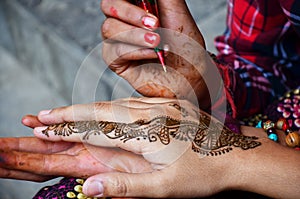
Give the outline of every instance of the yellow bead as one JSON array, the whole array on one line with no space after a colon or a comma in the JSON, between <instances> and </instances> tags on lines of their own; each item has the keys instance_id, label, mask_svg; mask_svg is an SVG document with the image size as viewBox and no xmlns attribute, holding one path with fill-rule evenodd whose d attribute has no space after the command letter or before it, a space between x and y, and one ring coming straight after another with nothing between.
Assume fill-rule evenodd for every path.
<instances>
[{"instance_id":1,"label":"yellow bead","mask_svg":"<svg viewBox=\"0 0 300 199\"><path fill-rule=\"evenodd\" d=\"M68 198L76 198L76 194L72 192L69 192L66 194Z\"/></svg>"},{"instance_id":2,"label":"yellow bead","mask_svg":"<svg viewBox=\"0 0 300 199\"><path fill-rule=\"evenodd\" d=\"M87 199L87 196L83 195L85 194L79 193L77 196L78 199Z\"/></svg>"},{"instance_id":3,"label":"yellow bead","mask_svg":"<svg viewBox=\"0 0 300 199\"><path fill-rule=\"evenodd\" d=\"M76 179L76 182L80 184L84 184L84 180L82 179Z\"/></svg>"},{"instance_id":4,"label":"yellow bead","mask_svg":"<svg viewBox=\"0 0 300 199\"><path fill-rule=\"evenodd\" d=\"M81 193L82 191L82 186L80 185L76 185L74 188L75 191Z\"/></svg>"},{"instance_id":5,"label":"yellow bead","mask_svg":"<svg viewBox=\"0 0 300 199\"><path fill-rule=\"evenodd\" d=\"M300 137L298 133L294 132L290 133L287 135L285 141L286 139L286 144L290 147L294 147L292 148L299 146L300 146Z\"/></svg>"}]
</instances>

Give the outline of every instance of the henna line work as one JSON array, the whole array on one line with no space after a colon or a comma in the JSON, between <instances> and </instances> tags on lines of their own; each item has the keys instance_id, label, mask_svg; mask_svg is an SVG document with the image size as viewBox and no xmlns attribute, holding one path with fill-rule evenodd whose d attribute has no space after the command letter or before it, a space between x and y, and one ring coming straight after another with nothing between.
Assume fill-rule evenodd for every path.
<instances>
[{"instance_id":1,"label":"henna line work","mask_svg":"<svg viewBox=\"0 0 300 199\"><path fill-rule=\"evenodd\" d=\"M171 138L182 141L188 141L192 142L192 150L201 154L214 156L224 154L231 151L235 147L245 150L255 148L262 144L257 141L258 137L251 137L233 133L232 131L218 122L214 121L210 123L211 119L207 114L201 114L199 123L188 121L183 121L174 119L167 116L160 116L150 120L139 120L130 124L105 121L91 121L69 122L50 126L42 133L49 137L49 131L53 131L56 136L69 136L73 134L83 134L83 140L88 140L91 135L98 135L103 134L110 139L119 139L125 143L126 142L134 139L139 140L147 140L150 142L156 142L159 140L162 144L167 145L171 142Z\"/></svg>"}]
</instances>

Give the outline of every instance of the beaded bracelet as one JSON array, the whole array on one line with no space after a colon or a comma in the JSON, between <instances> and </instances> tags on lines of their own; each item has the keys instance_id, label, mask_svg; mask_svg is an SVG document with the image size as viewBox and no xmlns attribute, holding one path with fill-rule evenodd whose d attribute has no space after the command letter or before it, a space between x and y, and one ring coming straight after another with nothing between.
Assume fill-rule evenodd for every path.
<instances>
[{"instance_id":1,"label":"beaded bracelet","mask_svg":"<svg viewBox=\"0 0 300 199\"><path fill-rule=\"evenodd\" d=\"M285 118L281 118L276 122L274 124L274 122L270 120L262 121L259 122L256 127L259 128L263 128L264 130L268 135L269 139L270 139L276 142L278 141L278 137L276 133L276 129L284 131L286 135L285 141L287 145L288 146L292 148L300 147L300 138L299 134L295 131L292 131L288 123Z\"/></svg>"}]
</instances>

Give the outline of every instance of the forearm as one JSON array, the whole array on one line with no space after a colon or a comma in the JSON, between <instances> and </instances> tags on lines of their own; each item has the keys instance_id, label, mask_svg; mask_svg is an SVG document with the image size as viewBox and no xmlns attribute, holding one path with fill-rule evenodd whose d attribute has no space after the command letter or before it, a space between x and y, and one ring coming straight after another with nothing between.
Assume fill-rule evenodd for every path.
<instances>
[{"instance_id":1,"label":"forearm","mask_svg":"<svg viewBox=\"0 0 300 199\"><path fill-rule=\"evenodd\" d=\"M245 151L233 157L236 159L234 169L232 172L237 174L232 175L230 189L236 189L249 191L262 194L274 198L297 198L300 194L299 184L300 176L299 167L300 169L300 154L299 152L274 142L264 137L264 134L261 130L256 130L252 128L243 128L245 134L253 134L253 129L258 134L262 135L263 137L260 138L261 146L252 150Z\"/></svg>"}]
</instances>

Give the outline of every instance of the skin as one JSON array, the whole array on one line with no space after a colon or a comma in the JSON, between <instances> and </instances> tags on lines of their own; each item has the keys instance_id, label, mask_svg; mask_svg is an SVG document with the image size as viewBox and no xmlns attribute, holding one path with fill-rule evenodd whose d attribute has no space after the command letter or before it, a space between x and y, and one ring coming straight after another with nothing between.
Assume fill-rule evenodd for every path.
<instances>
[{"instance_id":1,"label":"skin","mask_svg":"<svg viewBox=\"0 0 300 199\"><path fill-rule=\"evenodd\" d=\"M69 136L60 136L50 131L48 137L42 132L50 125L74 121L112 121L129 123L141 118L148 119L162 114L172 116L173 118L191 121L198 121L198 116L195 112L196 107L187 101L175 101L170 99L156 98L130 98L110 103L106 102L58 108L53 110L47 114L40 114L36 117L32 116L27 116L23 119L23 123L34 128L34 132L36 136L44 141L34 138L0 138L2 150L10 156L1 154L1 168L12 175L4 177L5 173L1 172L1 177L20 178L21 173L31 176L26 176L27 180L44 179L57 175L68 175L85 171L90 176L85 183L83 189L84 193L91 196L138 197L178 197L183 198L208 196L224 190L234 189L250 191L277 198L295 198L299 196L298 184L300 175L295 168L299 168L299 152L283 146L268 139L265 132L261 129L242 127L243 134L249 136L256 136L261 145L252 149L246 150L236 147L230 152L216 156L202 156L195 152L189 147L181 152L175 161L160 162L170 156L162 154L164 158L160 158L160 152L153 156L149 155L151 151L156 151L158 147L163 147L160 142L151 143L146 141L132 140L125 142L118 139L110 141L111 146L102 148L108 139L104 136L100 137L95 136L92 140L98 139L96 143L83 140L80 134L73 134ZM87 157L95 157L94 151L90 156L85 154L81 156L76 150L68 150L71 146L78 145L88 149L87 144L94 144L94 147L101 147L99 152L103 158L100 163ZM99 181L104 188L101 193L91 187L91 182ZM83 169L67 157L69 156L78 161L82 158L88 166ZM113 166L106 162L113 153L114 159L120 159ZM108 152L115 147L127 150L114 153ZM169 105L176 103L183 109ZM31 148L34 142L38 147ZM33 159L40 162L32 164ZM282 141L284 134L279 134ZM46 163L51 166L43 167ZM148 149L143 152L139 149ZM117 172L123 168L123 172ZM171 151L176 148L170 147ZM172 139L171 143L176 142ZM93 163L97 164L94 168Z\"/></svg>"},{"instance_id":2,"label":"skin","mask_svg":"<svg viewBox=\"0 0 300 199\"><path fill-rule=\"evenodd\" d=\"M210 100L209 95L214 98L220 86L220 81L215 81L215 71L210 68L215 68L205 50L205 43L202 35L192 17L185 2L181 0L168 0L158 1L159 7L159 19L153 15L134 5L124 0L103 0L101 3L101 8L103 12L107 17L101 28L102 35L104 40L103 49L103 58L110 68L120 76L127 80L134 88L144 96L153 97L162 97L186 99L196 104L199 104L201 109L205 110L210 107ZM168 66L167 73L163 72L162 68L152 64L157 63L157 57L152 48L157 47L160 42L167 45L170 50L165 58ZM154 26L150 27L143 24L144 17L149 17L156 21ZM149 43L148 34L157 38ZM160 34L156 33L159 24L163 29ZM210 92L206 89L208 84L210 88ZM204 82L203 77L207 77ZM175 52L181 52L181 55ZM186 60L192 60L192 63Z\"/></svg>"},{"instance_id":3,"label":"skin","mask_svg":"<svg viewBox=\"0 0 300 199\"><path fill-rule=\"evenodd\" d=\"M158 162L163 158L150 157L139 149L146 147L150 152L152 147L148 143L132 140L128 143L117 140L111 143L113 148L104 147L101 143L92 145L82 141L81 137L72 136L66 137L53 134L46 136L43 132L47 126L59 123L78 121L102 120L129 123L142 118L150 118L163 112L167 115L174 117L183 118L182 113L169 106L170 99L145 98L141 100L125 100L112 103L106 102L89 105L79 105L55 109L47 114L41 113L37 116L26 116L23 120L24 124L35 129L35 135L43 140L35 138L0 138L0 177L5 178L24 179L34 181L43 181L59 176L89 177L84 186L84 193L93 196L98 195L125 197L194 197L208 196L223 190L236 189L257 192L271 197L286 198L295 198L299 196L299 190L297 184L300 178L299 173L295 168L299 167L299 153L269 140L261 129L242 127L243 135L257 136L261 146L250 150L242 150L236 147L232 152L217 156L211 156L201 157L192 150L187 150L180 154L179 158L171 162ZM118 74L126 79L142 94L148 96L176 97L190 99L190 94L182 92L187 90L183 84L179 84L177 73L168 71L167 76L161 72L161 68L156 69L150 65L143 70L136 66L144 63L148 63L157 57L151 48L156 47L161 39L158 34L156 42L146 42L144 35L149 31L153 33L156 28L143 27L142 18L146 15L150 15L125 1L115 1L102 0L102 10L108 17L102 27L103 37L110 40L105 42L103 49L104 58L110 67ZM190 36L204 47L204 42L200 33L188 12L184 1L178 0L159 1L160 5L161 26L183 33ZM181 58L169 52L166 63L181 74L193 87L201 108L209 108L209 102L200 96L207 96L207 91L202 80L202 75L207 73L207 56L203 53L197 51L198 55L191 55L194 59L202 61L195 65L188 64ZM169 44L171 49L183 48L190 43L173 41L165 37L164 41ZM99 181L104 188L102 192L92 189L90 185L94 181ZM196 109L191 103L181 102L185 110L192 110ZM197 115L193 115L194 111L189 113L188 120L197 121ZM135 36L127 37L126 32L134 29ZM197 72L196 67L202 67L202 74ZM115 146L125 150L116 151ZM158 142L152 150L160 146ZM121 160L116 162L110 161L115 159ZM146 47L140 50L140 46ZM121 32L125 34L117 35Z\"/></svg>"},{"instance_id":4,"label":"skin","mask_svg":"<svg viewBox=\"0 0 300 199\"><path fill-rule=\"evenodd\" d=\"M150 165L138 155L134 155L124 151L120 151L104 148L89 146L87 146L81 143L55 142L50 142L33 137L25 137L23 138L0 138L1 147L0 148L0 177L3 178L15 179L39 182L43 182L60 176L84 178L105 172L119 171L130 172L139 172L146 171L151 169ZM113 158L121 160L108 166L104 162L105 161L111 162ZM99 160L101 156L101 162Z\"/></svg>"}]
</instances>

